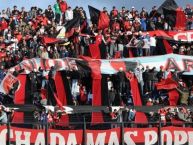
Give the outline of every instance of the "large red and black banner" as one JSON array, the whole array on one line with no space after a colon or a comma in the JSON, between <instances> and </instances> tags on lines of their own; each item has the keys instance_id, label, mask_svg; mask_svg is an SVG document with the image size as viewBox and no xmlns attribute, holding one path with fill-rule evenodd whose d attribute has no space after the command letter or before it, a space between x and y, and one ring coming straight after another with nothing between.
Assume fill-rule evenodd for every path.
<instances>
[{"instance_id":1,"label":"large red and black banner","mask_svg":"<svg viewBox=\"0 0 193 145\"><path fill-rule=\"evenodd\" d=\"M119 145L123 142L127 145L156 145L161 144L174 145L172 144L179 145L193 145L193 128L173 127L162 127L159 133L158 128L124 128L122 131L120 128L116 128L105 130L85 130L85 132L82 130L60 130L48 129L48 131L46 134L45 130L39 129L40 130L34 129L28 129L24 128L10 127L10 132L9 139L10 143L20 145L20 144L31 145L45 145L47 140L48 145L81 145L85 144L90 145L106 145L104 144L113 145ZM1 145L7 145L7 126L0 126L0 141Z\"/></svg>"}]
</instances>

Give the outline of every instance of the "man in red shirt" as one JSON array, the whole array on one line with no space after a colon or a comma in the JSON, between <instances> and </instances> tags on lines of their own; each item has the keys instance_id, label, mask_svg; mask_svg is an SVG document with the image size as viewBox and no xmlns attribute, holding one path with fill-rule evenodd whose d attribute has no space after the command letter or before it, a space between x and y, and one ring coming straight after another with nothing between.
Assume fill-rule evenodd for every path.
<instances>
[{"instance_id":1,"label":"man in red shirt","mask_svg":"<svg viewBox=\"0 0 193 145\"><path fill-rule=\"evenodd\" d=\"M0 32L3 33L5 29L7 29L8 28L8 24L5 19L6 18L2 18L2 21L0 23Z\"/></svg>"},{"instance_id":2,"label":"man in red shirt","mask_svg":"<svg viewBox=\"0 0 193 145\"><path fill-rule=\"evenodd\" d=\"M110 13L111 19L112 19L118 16L118 11L114 5L113 8L113 9Z\"/></svg>"},{"instance_id":3,"label":"man in red shirt","mask_svg":"<svg viewBox=\"0 0 193 145\"><path fill-rule=\"evenodd\" d=\"M131 23L129 20L128 16L126 16L124 22L123 23L124 31L126 32L127 31L131 31L131 26L132 28Z\"/></svg>"},{"instance_id":4,"label":"man in red shirt","mask_svg":"<svg viewBox=\"0 0 193 145\"><path fill-rule=\"evenodd\" d=\"M67 11L68 6L66 1L65 0L61 0L59 3L60 9L62 13L65 13L66 9Z\"/></svg>"}]
</instances>

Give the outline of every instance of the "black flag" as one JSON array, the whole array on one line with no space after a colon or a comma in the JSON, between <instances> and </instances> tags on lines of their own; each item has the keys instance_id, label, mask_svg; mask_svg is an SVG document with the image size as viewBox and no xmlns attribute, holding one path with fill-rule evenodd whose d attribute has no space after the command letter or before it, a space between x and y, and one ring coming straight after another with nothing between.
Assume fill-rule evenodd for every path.
<instances>
[{"instance_id":1,"label":"black flag","mask_svg":"<svg viewBox=\"0 0 193 145\"><path fill-rule=\"evenodd\" d=\"M91 6L88 6L89 11L90 15L90 19L94 25L95 24L98 25L98 21L100 16L100 10L97 9Z\"/></svg>"},{"instance_id":2,"label":"black flag","mask_svg":"<svg viewBox=\"0 0 193 145\"><path fill-rule=\"evenodd\" d=\"M159 12L157 13L163 14L163 8L170 10L174 10L178 8L178 6L176 2L174 1L176 0L165 0L165 2L159 7L157 11Z\"/></svg>"}]
</instances>

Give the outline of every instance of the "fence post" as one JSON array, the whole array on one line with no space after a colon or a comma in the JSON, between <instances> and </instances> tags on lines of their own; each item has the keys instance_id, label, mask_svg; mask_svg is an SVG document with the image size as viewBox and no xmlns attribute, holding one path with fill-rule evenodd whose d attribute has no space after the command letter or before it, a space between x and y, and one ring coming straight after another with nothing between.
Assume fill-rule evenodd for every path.
<instances>
[{"instance_id":1,"label":"fence post","mask_svg":"<svg viewBox=\"0 0 193 145\"><path fill-rule=\"evenodd\" d=\"M124 122L122 122L121 125L121 144L124 145Z\"/></svg>"},{"instance_id":2,"label":"fence post","mask_svg":"<svg viewBox=\"0 0 193 145\"><path fill-rule=\"evenodd\" d=\"M86 125L85 114L83 117L83 122L84 120L83 125L83 144L86 145Z\"/></svg>"},{"instance_id":3,"label":"fence post","mask_svg":"<svg viewBox=\"0 0 193 145\"><path fill-rule=\"evenodd\" d=\"M45 145L48 145L48 123L47 121L45 125L44 123L45 127Z\"/></svg>"},{"instance_id":4,"label":"fence post","mask_svg":"<svg viewBox=\"0 0 193 145\"><path fill-rule=\"evenodd\" d=\"M10 145L10 122L8 122L7 125L7 142L6 140L7 144L8 145Z\"/></svg>"},{"instance_id":5,"label":"fence post","mask_svg":"<svg viewBox=\"0 0 193 145\"><path fill-rule=\"evenodd\" d=\"M159 116L159 121L158 134L159 141L159 145L162 145L161 132L162 123L161 122L161 116Z\"/></svg>"}]
</instances>

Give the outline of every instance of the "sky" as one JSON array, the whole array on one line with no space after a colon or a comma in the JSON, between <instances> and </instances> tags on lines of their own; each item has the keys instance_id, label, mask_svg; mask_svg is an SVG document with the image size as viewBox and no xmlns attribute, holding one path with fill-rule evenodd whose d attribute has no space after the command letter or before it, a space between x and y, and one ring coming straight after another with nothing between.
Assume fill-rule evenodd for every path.
<instances>
[{"instance_id":1,"label":"sky","mask_svg":"<svg viewBox=\"0 0 193 145\"><path fill-rule=\"evenodd\" d=\"M90 5L96 8L101 10L104 6L105 8L106 6L109 11L111 10L113 6L115 6L120 9L123 5L124 6L128 9L130 9L133 5L137 10L141 10L142 7L144 7L148 10L152 10L150 9L155 5L159 7L165 0L67 0L68 4L72 7L74 8L76 6L82 6L86 11L88 14L88 5ZM52 5L53 6L55 4L56 0L0 0L0 10L5 9L8 7L12 8L15 5L17 5L19 10L23 5L26 9L28 9L33 6L37 6L44 9L47 8L48 5ZM191 4L193 7L193 0L176 0L177 4L182 7L185 7L186 5L187 4Z\"/></svg>"}]
</instances>

